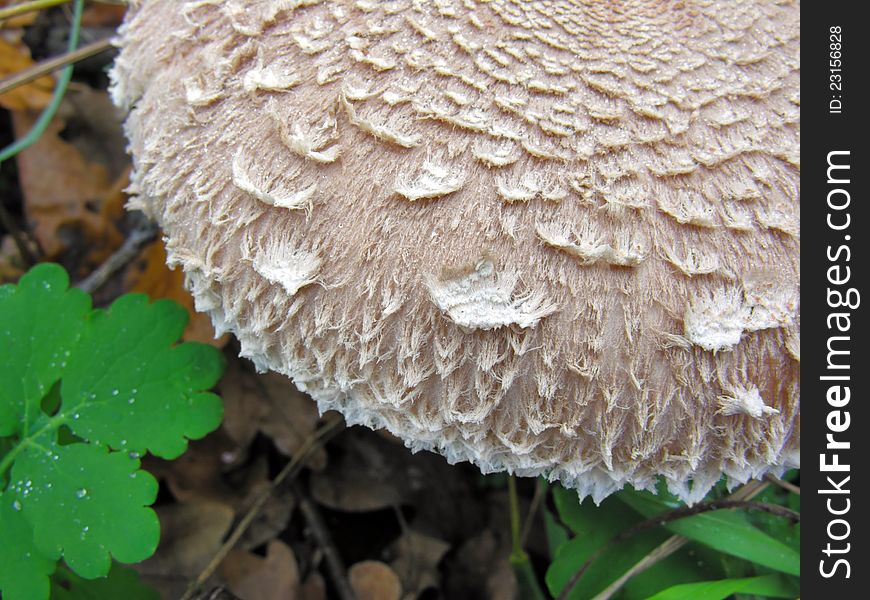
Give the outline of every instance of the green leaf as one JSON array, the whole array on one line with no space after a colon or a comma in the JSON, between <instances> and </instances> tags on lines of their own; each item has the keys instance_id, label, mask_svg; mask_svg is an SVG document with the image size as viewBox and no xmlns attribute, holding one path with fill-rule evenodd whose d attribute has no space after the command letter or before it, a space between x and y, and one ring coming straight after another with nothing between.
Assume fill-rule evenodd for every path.
<instances>
[{"instance_id":1,"label":"green leaf","mask_svg":"<svg viewBox=\"0 0 870 600\"><path fill-rule=\"evenodd\" d=\"M213 347L191 343L176 344L186 324L187 312L171 301L150 302L143 295L123 295L106 310L90 310L90 298L76 290L67 290L68 277L57 265L38 265L22 278L18 285L0 286L0 479L5 487L0 508L0 590L5 598L45 599L48 593L48 577L61 557L77 575L88 579L106 576L114 558L122 562L137 562L151 555L158 542L159 526L151 505L158 487L153 477L140 469L139 456L147 450L164 458L174 458L185 450L189 439L198 439L217 427L223 415L220 399L206 390L215 384L223 369L222 355ZM22 566L22 556L30 555L30 564Z\"/></svg>"},{"instance_id":2,"label":"green leaf","mask_svg":"<svg viewBox=\"0 0 870 600\"><path fill-rule=\"evenodd\" d=\"M542 507L546 538L548 546L549 554L551 560L555 557L559 548L569 540L567 530L561 525L547 508Z\"/></svg>"},{"instance_id":3,"label":"green leaf","mask_svg":"<svg viewBox=\"0 0 870 600\"><path fill-rule=\"evenodd\" d=\"M632 577L623 587L622 600L645 600L656 593L674 585L728 577L721 565L722 554L695 543L691 542L673 554L656 563L651 567Z\"/></svg>"},{"instance_id":4,"label":"green leaf","mask_svg":"<svg viewBox=\"0 0 870 600\"><path fill-rule=\"evenodd\" d=\"M117 299L107 312L98 311L91 319L75 356L71 360L62 382L63 414L73 417L69 425L75 434L85 439L97 439L113 448L142 454L147 450L160 457L170 459L179 456L187 447L187 438L196 439L215 429L222 419L221 399L210 393L196 391L213 387L223 370L222 355L209 346L192 342L170 347L180 337L187 321L187 312L173 301L161 300L150 305L146 296L130 294Z\"/></svg>"},{"instance_id":5,"label":"green leaf","mask_svg":"<svg viewBox=\"0 0 870 600\"><path fill-rule=\"evenodd\" d=\"M60 377L84 327L84 318L91 310L91 298L79 290L68 290L68 276L62 268L52 264L43 264L35 267L22 277L18 285L8 284L0 287L0 383L0 438L18 432L29 433L32 422L40 416L39 402Z\"/></svg>"},{"instance_id":6,"label":"green leaf","mask_svg":"<svg viewBox=\"0 0 870 600\"><path fill-rule=\"evenodd\" d=\"M57 559L44 556L34 545L31 527L20 512L20 504L7 492L0 496L0 589L5 600L29 600L48 597L49 587L49 576L55 569Z\"/></svg>"},{"instance_id":7,"label":"green leaf","mask_svg":"<svg viewBox=\"0 0 870 600\"><path fill-rule=\"evenodd\" d=\"M602 546L614 537L641 520L635 512L613 498L609 498L596 507L588 498L581 504L575 492L554 486L554 499L561 520L577 534L575 538L560 546L545 578L549 591L554 597L558 595L582 565ZM645 531L606 549L588 568L569 596L573 600L580 600L593 597L605 588L667 538L667 533L659 529Z\"/></svg>"},{"instance_id":8,"label":"green leaf","mask_svg":"<svg viewBox=\"0 0 870 600\"><path fill-rule=\"evenodd\" d=\"M747 522L743 515L728 510L721 510L700 514L667 523L664 528L721 552L747 560L774 570L794 575L800 575L800 554L792 548L773 538ZM619 495L619 499L645 517L649 518L663 511L675 507L648 493L631 491L626 491Z\"/></svg>"},{"instance_id":9,"label":"green leaf","mask_svg":"<svg viewBox=\"0 0 870 600\"><path fill-rule=\"evenodd\" d=\"M650 597L649 600L724 600L737 593L754 594L770 597L785 598L791 598L795 596L796 590L776 574L756 577L739 579L730 579L682 584L671 587Z\"/></svg>"},{"instance_id":10,"label":"green leaf","mask_svg":"<svg viewBox=\"0 0 870 600\"><path fill-rule=\"evenodd\" d=\"M67 569L61 567L51 580L51 600L101 600L112 599L137 600L160 600L160 595L156 590L144 584L141 580L138 573L132 569L113 564L111 569L106 577L90 580L84 579Z\"/></svg>"},{"instance_id":11,"label":"green leaf","mask_svg":"<svg viewBox=\"0 0 870 600\"><path fill-rule=\"evenodd\" d=\"M131 458L125 453L113 452L102 446L83 444L74 444L66 446L55 446L47 452L30 446L19 456L13 468L9 491L18 499L33 527L33 540L44 555L57 557L63 554L66 563L81 576L89 578L104 576L110 568L110 554L123 563L139 562L154 553L159 536L159 523L153 510L147 507L156 499L157 482L149 473L139 470L139 460Z\"/></svg>"}]
</instances>

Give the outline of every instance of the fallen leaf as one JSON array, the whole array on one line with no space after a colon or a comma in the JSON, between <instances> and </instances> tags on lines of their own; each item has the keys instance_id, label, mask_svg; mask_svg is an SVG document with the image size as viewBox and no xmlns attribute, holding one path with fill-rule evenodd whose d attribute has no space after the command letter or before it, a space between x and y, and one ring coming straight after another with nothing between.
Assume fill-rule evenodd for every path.
<instances>
[{"instance_id":1,"label":"fallen leaf","mask_svg":"<svg viewBox=\"0 0 870 600\"><path fill-rule=\"evenodd\" d=\"M121 5L103 4L89 4L82 13L82 27L117 27L123 20L124 15L126 11L126 6Z\"/></svg>"},{"instance_id":2,"label":"fallen leaf","mask_svg":"<svg viewBox=\"0 0 870 600\"><path fill-rule=\"evenodd\" d=\"M509 561L511 546L506 536L497 536L491 529L487 529L465 541L447 564L445 570L449 574L445 591L447 596L462 594L474 597L486 598L490 600L513 600L518 597L518 586Z\"/></svg>"},{"instance_id":3,"label":"fallen leaf","mask_svg":"<svg viewBox=\"0 0 870 600\"><path fill-rule=\"evenodd\" d=\"M378 561L367 560L356 563L348 570L348 580L358 600L399 600L402 592L401 582L395 572L387 565Z\"/></svg>"},{"instance_id":4,"label":"fallen leaf","mask_svg":"<svg viewBox=\"0 0 870 600\"><path fill-rule=\"evenodd\" d=\"M68 100L63 103L65 119L57 117L50 122L44 134L32 145L17 155L19 182L24 202L24 212L29 229L39 245L46 259L62 261L76 279L84 276L109 256L124 240L115 222L106 220L103 207L117 191L126 163L121 137L116 137L110 145L105 130L119 127L114 110L102 111L101 116L78 114L75 101ZM17 137L25 135L35 123L36 113L29 111L14 111L11 116ZM83 92L87 97L88 103L109 102L106 92ZM78 147L84 139L92 139L84 148L105 147L102 152L89 152L87 157ZM97 156L114 156L109 165L96 160ZM77 135L71 136L67 124L76 122ZM79 140L76 144L62 138L61 132ZM93 119L101 119L109 123L95 124Z\"/></svg>"},{"instance_id":5,"label":"fallen leaf","mask_svg":"<svg viewBox=\"0 0 870 600\"><path fill-rule=\"evenodd\" d=\"M290 490L284 485L273 490L272 483L268 478L268 469L266 457L261 455L254 464L243 471L249 481L243 483L245 491L244 498L237 506L237 514L244 516L263 493L268 493L268 498L257 512L254 518L236 545L242 549L252 549L260 546L276 537L286 529L296 504L295 498Z\"/></svg>"},{"instance_id":6,"label":"fallen leaf","mask_svg":"<svg viewBox=\"0 0 870 600\"><path fill-rule=\"evenodd\" d=\"M176 503L156 507L161 527L160 543L154 556L135 566L145 580L160 591L164 598L178 598L191 579L195 578L214 556L218 550L233 521L234 512L230 506L214 501L201 501L190 503Z\"/></svg>"},{"instance_id":7,"label":"fallen leaf","mask_svg":"<svg viewBox=\"0 0 870 600\"><path fill-rule=\"evenodd\" d=\"M0 96L0 106L11 111L40 110L47 106L51 100L55 82L51 76L45 76L20 86ZM19 32L14 33L7 31L5 36L0 37L0 79L23 71L34 64L27 46L21 41ZM13 38L14 42L8 39Z\"/></svg>"},{"instance_id":8,"label":"fallen leaf","mask_svg":"<svg viewBox=\"0 0 870 600\"><path fill-rule=\"evenodd\" d=\"M182 503L193 503L203 501L213 501L232 506L239 503L240 495L224 478L227 459L237 447L220 429L199 440L191 441L186 452L176 459L171 461L164 460L148 455L142 459L146 469L159 479L165 481L168 488L174 497Z\"/></svg>"},{"instance_id":9,"label":"fallen leaf","mask_svg":"<svg viewBox=\"0 0 870 600\"><path fill-rule=\"evenodd\" d=\"M440 587L440 574L438 565L451 546L442 540L413 530L408 530L392 545L392 554L396 557L389 563L401 581L404 592L403 599L408 600L414 600L427 589Z\"/></svg>"},{"instance_id":10,"label":"fallen leaf","mask_svg":"<svg viewBox=\"0 0 870 600\"><path fill-rule=\"evenodd\" d=\"M27 269L16 244L11 235L5 235L0 240L0 284L17 281L18 279Z\"/></svg>"},{"instance_id":11,"label":"fallen leaf","mask_svg":"<svg viewBox=\"0 0 870 600\"><path fill-rule=\"evenodd\" d=\"M300 596L300 577L296 558L291 548L279 540L273 540L268 544L266 558L248 552L233 550L221 564L220 572L226 581L230 590L242 600L297 600Z\"/></svg>"},{"instance_id":12,"label":"fallen leaf","mask_svg":"<svg viewBox=\"0 0 870 600\"><path fill-rule=\"evenodd\" d=\"M312 474L310 482L311 495L318 503L331 509L346 512L369 512L397 506L406 499L408 483L404 452L395 453L396 447L370 431L353 428L343 434L339 442L343 451L336 456L331 457L329 464L322 472Z\"/></svg>"},{"instance_id":13,"label":"fallen leaf","mask_svg":"<svg viewBox=\"0 0 870 600\"><path fill-rule=\"evenodd\" d=\"M218 392L224 400L225 413L224 428L229 436L242 448L247 447L259 431L271 438L279 452L289 457L295 454L306 440L316 429L320 421L316 405L312 399L298 391L289 378L274 373L256 374L249 362L238 359L229 361L228 369L218 387ZM311 453L304 464L315 470L322 469L326 462L326 451L321 446Z\"/></svg>"},{"instance_id":14,"label":"fallen leaf","mask_svg":"<svg viewBox=\"0 0 870 600\"><path fill-rule=\"evenodd\" d=\"M300 588L299 600L326 600L326 585L324 579L319 573L315 571L310 574Z\"/></svg>"}]
</instances>

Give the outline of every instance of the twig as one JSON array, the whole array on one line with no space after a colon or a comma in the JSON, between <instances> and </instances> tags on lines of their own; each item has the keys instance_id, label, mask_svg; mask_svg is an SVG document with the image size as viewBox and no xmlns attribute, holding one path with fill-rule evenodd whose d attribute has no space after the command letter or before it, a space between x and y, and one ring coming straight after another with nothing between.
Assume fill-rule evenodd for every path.
<instances>
[{"instance_id":1,"label":"twig","mask_svg":"<svg viewBox=\"0 0 870 600\"><path fill-rule=\"evenodd\" d=\"M546 489L546 482L539 477L536 481L535 488L529 509L523 525L521 536L521 545L525 547L532 528L533 523Z\"/></svg>"},{"instance_id":2,"label":"twig","mask_svg":"<svg viewBox=\"0 0 870 600\"><path fill-rule=\"evenodd\" d=\"M766 480L786 490L799 496L800 494L800 487L793 484L789 482L777 477L771 474L765 476Z\"/></svg>"},{"instance_id":3,"label":"twig","mask_svg":"<svg viewBox=\"0 0 870 600\"><path fill-rule=\"evenodd\" d=\"M90 294L104 285L112 276L135 258L143 247L155 239L159 230L156 224L147 220L145 223L134 228L127 237L121 247L87 277L80 282L77 287Z\"/></svg>"},{"instance_id":4,"label":"twig","mask_svg":"<svg viewBox=\"0 0 870 600\"><path fill-rule=\"evenodd\" d=\"M705 502L689 507L682 507L660 513L622 532L597 549L572 576L560 593L557 600L565 600L589 567L604 551L613 545L649 529L673 521L705 512L730 508L740 508L750 510L761 510L799 521L800 517L799 513L780 506L748 501L770 484L762 482L753 482L743 486L726 499ZM604 600L611 597L626 581L669 555L689 541L681 536L673 536L651 553L655 560L649 561L649 554L605 590L593 600ZM676 545L663 554L662 546Z\"/></svg>"},{"instance_id":5,"label":"twig","mask_svg":"<svg viewBox=\"0 0 870 600\"><path fill-rule=\"evenodd\" d=\"M0 20L4 20L16 16L27 13L41 10L68 3L71 0L33 0L15 5L0 9Z\"/></svg>"},{"instance_id":6,"label":"twig","mask_svg":"<svg viewBox=\"0 0 870 600\"><path fill-rule=\"evenodd\" d=\"M342 600L356 600L356 596L347 578L347 573L343 561L334 544L331 535L316 506L298 486L294 486L294 494L297 499L301 511L308 525L315 540L323 555L338 596Z\"/></svg>"},{"instance_id":7,"label":"twig","mask_svg":"<svg viewBox=\"0 0 870 600\"><path fill-rule=\"evenodd\" d=\"M107 38L93 42L75 50L37 63L0 81L0 94L3 94L17 87L49 74L61 68L91 57L112 48L111 38Z\"/></svg>"},{"instance_id":8,"label":"twig","mask_svg":"<svg viewBox=\"0 0 870 600\"><path fill-rule=\"evenodd\" d=\"M229 591L223 586L219 586L211 590L205 591L195 596L192 600L242 600Z\"/></svg>"},{"instance_id":9,"label":"twig","mask_svg":"<svg viewBox=\"0 0 870 600\"><path fill-rule=\"evenodd\" d=\"M72 76L73 66L69 65L64 67L57 81L52 98L48 105L40 115L36 122L26 136L14 142L0 151L0 164L36 142L43 133L57 111L61 103ZM75 0L74 11L67 48L68 53L75 51L78 45L81 28L81 19L83 10L84 0Z\"/></svg>"},{"instance_id":10,"label":"twig","mask_svg":"<svg viewBox=\"0 0 870 600\"><path fill-rule=\"evenodd\" d=\"M192 600L196 592L211 576L248 528L260 512L272 493L286 480L295 476L301 467L303 461L318 447L327 441L341 430L342 420L336 419L326 424L307 437L288 462L274 479L268 488L260 494L215 555L198 576L189 586L181 600Z\"/></svg>"},{"instance_id":11,"label":"twig","mask_svg":"<svg viewBox=\"0 0 870 600\"><path fill-rule=\"evenodd\" d=\"M629 580L682 548L689 541L685 538L675 534L645 556L605 589L594 597L593 600L607 600L619 591Z\"/></svg>"}]
</instances>

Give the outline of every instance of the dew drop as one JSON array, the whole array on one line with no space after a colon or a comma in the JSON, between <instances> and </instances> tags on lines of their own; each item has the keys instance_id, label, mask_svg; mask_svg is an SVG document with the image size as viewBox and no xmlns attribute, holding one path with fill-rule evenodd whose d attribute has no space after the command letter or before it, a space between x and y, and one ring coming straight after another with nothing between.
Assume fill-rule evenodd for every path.
<instances>
[{"instance_id":1,"label":"dew drop","mask_svg":"<svg viewBox=\"0 0 870 600\"><path fill-rule=\"evenodd\" d=\"M117 396L119 394L119 390L117 389L113 389L111 393L113 397L114 396Z\"/></svg>"},{"instance_id":2,"label":"dew drop","mask_svg":"<svg viewBox=\"0 0 870 600\"><path fill-rule=\"evenodd\" d=\"M20 511L22 507L20 502L18 500L14 500L12 504L12 508L17 511Z\"/></svg>"},{"instance_id":3,"label":"dew drop","mask_svg":"<svg viewBox=\"0 0 870 600\"><path fill-rule=\"evenodd\" d=\"M84 498L88 493L86 489L84 488L80 488L75 493L77 498Z\"/></svg>"}]
</instances>

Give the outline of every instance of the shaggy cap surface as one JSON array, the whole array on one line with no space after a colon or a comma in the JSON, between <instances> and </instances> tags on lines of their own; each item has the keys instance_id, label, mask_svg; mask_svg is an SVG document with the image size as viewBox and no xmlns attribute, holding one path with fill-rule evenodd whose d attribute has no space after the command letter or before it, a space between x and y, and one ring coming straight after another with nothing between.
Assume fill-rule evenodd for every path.
<instances>
[{"instance_id":1,"label":"shaggy cap surface","mask_svg":"<svg viewBox=\"0 0 870 600\"><path fill-rule=\"evenodd\" d=\"M628 483L648 489L660 474L684 500L699 500L725 472L734 484L799 464L799 4L787 1L585 2L484 1L140 0L132 5L118 41L122 49L113 73L115 101L130 111L126 126L135 163L133 203L164 227L170 263L182 267L200 310L208 311L219 331L231 330L256 366L284 373L315 398L321 409L338 409L350 422L389 429L414 449L433 449L454 461L470 460L484 470L548 476L599 500Z\"/></svg>"}]
</instances>

